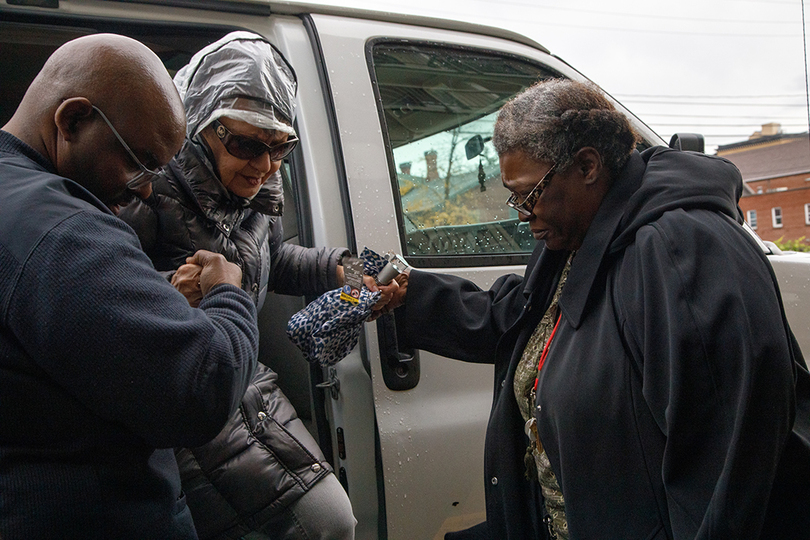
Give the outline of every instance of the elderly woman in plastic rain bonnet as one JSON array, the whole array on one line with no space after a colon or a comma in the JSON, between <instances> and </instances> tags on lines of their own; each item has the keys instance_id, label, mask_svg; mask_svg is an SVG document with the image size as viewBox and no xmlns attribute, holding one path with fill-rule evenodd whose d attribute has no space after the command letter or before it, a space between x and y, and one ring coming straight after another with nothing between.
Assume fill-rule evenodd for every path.
<instances>
[{"instance_id":1,"label":"elderly woman in plastic rain bonnet","mask_svg":"<svg viewBox=\"0 0 810 540\"><path fill-rule=\"evenodd\" d=\"M281 162L298 142L292 127L296 86L294 71L277 50L261 36L247 32L234 32L201 50L174 77L187 114L187 140L166 171L154 182L152 195L123 209L119 216L133 227L156 269L169 274L173 285L194 305L202 301L199 266L184 263L196 250L203 249L224 255L242 268L242 287L260 311L269 290L280 294L317 296L342 285L341 257L349 252L344 248L311 248L283 242ZM278 375L260 363L239 408L214 440L200 447L175 450L184 490L200 540L243 536L252 530L255 539L329 538L336 540L353 540L355 523L350 501L316 443L275 381ZM262 359L287 361L283 347L272 348ZM260 417L255 411L256 403L264 404Z\"/></svg>"},{"instance_id":2,"label":"elderly woman in plastic rain bonnet","mask_svg":"<svg viewBox=\"0 0 810 540\"><path fill-rule=\"evenodd\" d=\"M224 188L237 197L252 199L260 194L272 201L269 214L280 215L283 203L280 175L276 174L283 158L294 148L298 140L292 125L297 85L294 71L280 53L259 36L248 32L234 32L223 39L199 51L186 66L177 73L174 79L187 113L187 138L202 150Z\"/></svg>"}]
</instances>

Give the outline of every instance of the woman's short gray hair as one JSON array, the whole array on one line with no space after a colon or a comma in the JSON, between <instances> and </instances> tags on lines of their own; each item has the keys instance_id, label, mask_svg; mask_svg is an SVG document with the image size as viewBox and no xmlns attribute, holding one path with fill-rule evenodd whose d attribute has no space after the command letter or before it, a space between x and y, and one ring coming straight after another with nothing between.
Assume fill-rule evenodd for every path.
<instances>
[{"instance_id":1,"label":"woman's short gray hair","mask_svg":"<svg viewBox=\"0 0 810 540\"><path fill-rule=\"evenodd\" d=\"M596 86L567 79L548 79L534 84L513 98L502 107L494 128L493 143L499 155L515 151L522 151L535 160L556 163L559 171L570 166L577 151L585 147L593 147L598 151L613 179L628 160L639 139L625 115L618 111Z\"/></svg>"}]
</instances>

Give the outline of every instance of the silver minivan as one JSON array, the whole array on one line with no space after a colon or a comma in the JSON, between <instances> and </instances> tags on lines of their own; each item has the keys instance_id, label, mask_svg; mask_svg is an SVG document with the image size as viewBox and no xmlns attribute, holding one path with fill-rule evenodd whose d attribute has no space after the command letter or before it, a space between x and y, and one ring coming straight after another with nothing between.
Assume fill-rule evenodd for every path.
<instances>
[{"instance_id":1,"label":"silver minivan","mask_svg":"<svg viewBox=\"0 0 810 540\"><path fill-rule=\"evenodd\" d=\"M309 246L346 246L356 254L366 246L378 252L398 251L416 268L465 276L485 288L506 272L520 273L535 243L528 229L504 203L508 195L501 183L497 156L489 140L497 112L505 101L537 80L549 77L585 78L580 73L536 42L509 31L445 20L264 0L0 0L0 126L11 116L30 81L53 50L69 39L93 32L114 32L131 36L151 46L172 73L186 63L194 52L234 29L248 29L268 37L294 65L299 81L297 131L302 141L283 166L287 203L283 220L287 240ZM286 320L312 299L275 296L267 300L261 316L261 361L279 372L279 383L330 458L352 501L358 522L357 539L430 540L484 520L483 473L484 434L492 399L493 367L463 363L398 347L392 315L365 326L359 345L348 357L329 369L307 363L285 335ZM782 253L762 243L779 276L788 316L804 351L810 353L809 304L810 256ZM667 144L628 111L646 146Z\"/></svg>"}]
</instances>

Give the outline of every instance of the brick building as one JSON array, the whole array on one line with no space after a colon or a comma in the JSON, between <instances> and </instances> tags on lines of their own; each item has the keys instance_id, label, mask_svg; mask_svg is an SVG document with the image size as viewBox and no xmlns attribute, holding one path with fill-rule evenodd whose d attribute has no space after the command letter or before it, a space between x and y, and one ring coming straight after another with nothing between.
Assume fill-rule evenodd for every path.
<instances>
[{"instance_id":1,"label":"brick building","mask_svg":"<svg viewBox=\"0 0 810 540\"><path fill-rule=\"evenodd\" d=\"M745 185L744 192L739 204L749 225L754 228L762 239L771 241L786 240L810 239L810 141L807 133L797 134L782 134L779 124L764 124L762 130L754 133L747 141L719 146L716 154L734 163L741 171Z\"/></svg>"}]
</instances>

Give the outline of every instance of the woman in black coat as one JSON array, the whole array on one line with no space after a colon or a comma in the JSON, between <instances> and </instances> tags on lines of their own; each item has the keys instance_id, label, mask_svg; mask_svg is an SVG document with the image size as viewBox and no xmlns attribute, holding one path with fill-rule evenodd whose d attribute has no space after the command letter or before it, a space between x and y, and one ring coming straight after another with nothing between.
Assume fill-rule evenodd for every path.
<instances>
[{"instance_id":1,"label":"woman in black coat","mask_svg":"<svg viewBox=\"0 0 810 540\"><path fill-rule=\"evenodd\" d=\"M342 285L341 257L349 253L344 249L309 248L283 243L280 217L284 204L279 166L297 142L293 126L296 79L292 68L275 48L259 35L237 31L200 51L174 78L187 114L187 137L183 147L156 183L149 198L125 208L119 215L135 229L157 269L171 274L172 283L193 303L199 296L199 270L185 262L198 248L220 253L243 269L243 286L261 309L267 291L295 295L317 295ZM317 445L278 386L275 373L261 364L237 412L216 439L200 447L176 450L184 488L200 539L239 538L251 532L250 539L354 539L355 521L349 500Z\"/></svg>"},{"instance_id":2,"label":"woman in black coat","mask_svg":"<svg viewBox=\"0 0 810 540\"><path fill-rule=\"evenodd\" d=\"M635 151L636 138L626 118L594 87L568 80L543 81L515 97L500 111L493 136L505 187L512 193L507 202L539 241L523 276L504 276L485 292L464 279L413 270L404 284L404 305L397 310L401 343L465 361L495 364L494 398L486 439L485 463L486 523L452 538L533 539L804 539L810 530L810 376L785 318L776 281L763 251L744 229L737 203L743 185L737 168L724 159L663 148Z\"/></svg>"}]
</instances>

